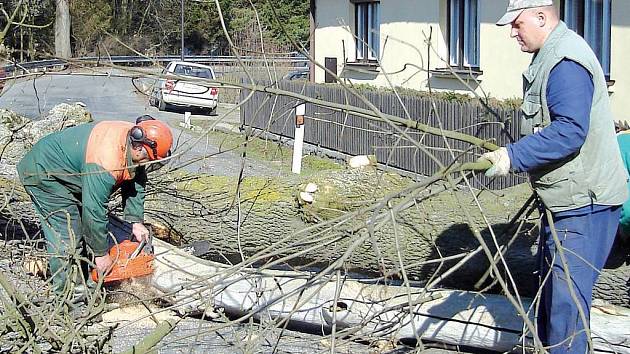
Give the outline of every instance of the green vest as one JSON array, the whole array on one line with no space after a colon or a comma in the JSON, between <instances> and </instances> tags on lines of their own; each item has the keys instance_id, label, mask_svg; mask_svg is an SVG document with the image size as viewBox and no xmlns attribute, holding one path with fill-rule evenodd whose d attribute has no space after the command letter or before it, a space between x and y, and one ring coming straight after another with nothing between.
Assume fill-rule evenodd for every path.
<instances>
[{"instance_id":1,"label":"green vest","mask_svg":"<svg viewBox=\"0 0 630 354\"><path fill-rule=\"evenodd\" d=\"M551 70L564 58L577 62L590 72L594 85L594 93L590 116L590 125L586 139L580 150L569 157L530 172L530 177L532 185L547 208L554 212L569 210L592 204L609 205L619 205L624 203L628 197L627 184L627 173L624 168L615 136L613 120L605 77L597 58L583 38L567 28L565 22L560 22L548 37L543 46L534 56L527 70L523 73L524 97L522 107L521 133L525 135L534 133L550 124L551 120L546 98L547 81Z\"/></svg>"}]
</instances>

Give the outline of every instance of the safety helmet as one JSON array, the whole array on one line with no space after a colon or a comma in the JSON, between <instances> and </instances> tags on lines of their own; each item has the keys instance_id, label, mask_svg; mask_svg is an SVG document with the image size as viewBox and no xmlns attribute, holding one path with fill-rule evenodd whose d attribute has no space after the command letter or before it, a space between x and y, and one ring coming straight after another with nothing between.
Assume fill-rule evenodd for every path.
<instances>
[{"instance_id":1,"label":"safety helmet","mask_svg":"<svg viewBox=\"0 0 630 354\"><path fill-rule=\"evenodd\" d=\"M153 119L141 121L134 127L130 133L131 138L135 141L144 145L150 160L159 160L170 156L170 151L173 141L173 136L170 128L163 122Z\"/></svg>"}]
</instances>

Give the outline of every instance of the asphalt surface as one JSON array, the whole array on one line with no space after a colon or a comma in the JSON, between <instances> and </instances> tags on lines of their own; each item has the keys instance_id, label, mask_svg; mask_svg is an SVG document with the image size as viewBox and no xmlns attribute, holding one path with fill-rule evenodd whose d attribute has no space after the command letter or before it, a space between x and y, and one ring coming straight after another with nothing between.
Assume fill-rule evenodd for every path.
<instances>
[{"instance_id":1,"label":"asphalt surface","mask_svg":"<svg viewBox=\"0 0 630 354\"><path fill-rule=\"evenodd\" d=\"M131 79L122 77L103 77L68 75L62 75L62 73L56 73L52 75L47 75L28 80L23 80L6 86L0 99L0 107L7 108L32 119L38 119L45 115L48 110L60 103L71 103L79 101L85 103L96 120L107 120L111 119L132 121L136 117L145 111L140 100L131 93L130 87Z\"/></svg>"},{"instance_id":2,"label":"asphalt surface","mask_svg":"<svg viewBox=\"0 0 630 354\"><path fill-rule=\"evenodd\" d=\"M175 139L174 153L179 153L179 157L170 162L175 166L186 165L185 170L197 173L207 173L216 175L237 176L243 165L244 175L273 176L278 174L277 168L249 159L243 160L238 152L220 152L219 148L199 133L193 133L188 129L179 128L184 119L185 109L171 107L166 111L160 111L148 104L148 96L135 89L151 83L151 79L137 80L135 87L130 77L125 77L122 71L101 71L95 72L87 72L80 73L58 72L47 75L7 83L0 97L0 108L5 108L34 120L45 117L47 112L57 104L80 102L84 103L96 121L109 120L121 120L133 122L140 115L149 114L161 120L167 121L173 128ZM216 116L203 115L192 109L191 120L213 123L216 130L237 132L240 125L240 111L232 105L220 104Z\"/></svg>"}]
</instances>

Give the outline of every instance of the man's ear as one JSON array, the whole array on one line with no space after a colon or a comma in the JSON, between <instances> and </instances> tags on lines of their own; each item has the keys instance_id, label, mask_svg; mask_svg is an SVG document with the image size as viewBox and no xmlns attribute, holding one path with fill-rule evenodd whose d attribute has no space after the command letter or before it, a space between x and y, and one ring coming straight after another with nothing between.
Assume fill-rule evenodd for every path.
<instances>
[{"instance_id":1,"label":"man's ear","mask_svg":"<svg viewBox=\"0 0 630 354\"><path fill-rule=\"evenodd\" d=\"M143 158L148 158L149 156L147 151L143 145L142 144L138 144L137 148L139 153L141 154Z\"/></svg>"},{"instance_id":2,"label":"man's ear","mask_svg":"<svg viewBox=\"0 0 630 354\"><path fill-rule=\"evenodd\" d=\"M148 154L146 150L144 148L142 144L134 143L133 142L132 147L133 154L135 157L133 158L140 159L148 158Z\"/></svg>"},{"instance_id":3,"label":"man's ear","mask_svg":"<svg viewBox=\"0 0 630 354\"><path fill-rule=\"evenodd\" d=\"M136 143L132 143L132 149L138 151L142 150L143 149L142 144Z\"/></svg>"},{"instance_id":4,"label":"man's ear","mask_svg":"<svg viewBox=\"0 0 630 354\"><path fill-rule=\"evenodd\" d=\"M547 17L545 13L543 12L538 12L537 14L537 18L539 27L543 27L546 25Z\"/></svg>"}]
</instances>

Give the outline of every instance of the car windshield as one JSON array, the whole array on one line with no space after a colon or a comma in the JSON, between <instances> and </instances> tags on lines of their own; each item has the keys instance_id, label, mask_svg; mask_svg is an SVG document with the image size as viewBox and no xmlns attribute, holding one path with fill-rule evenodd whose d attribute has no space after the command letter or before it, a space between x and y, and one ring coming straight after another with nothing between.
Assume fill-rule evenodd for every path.
<instances>
[{"instance_id":1,"label":"car windshield","mask_svg":"<svg viewBox=\"0 0 630 354\"><path fill-rule=\"evenodd\" d=\"M214 78L212 76L211 70L207 68L198 67L194 66L178 64L175 68L174 73L180 75L201 78L210 79Z\"/></svg>"}]
</instances>

